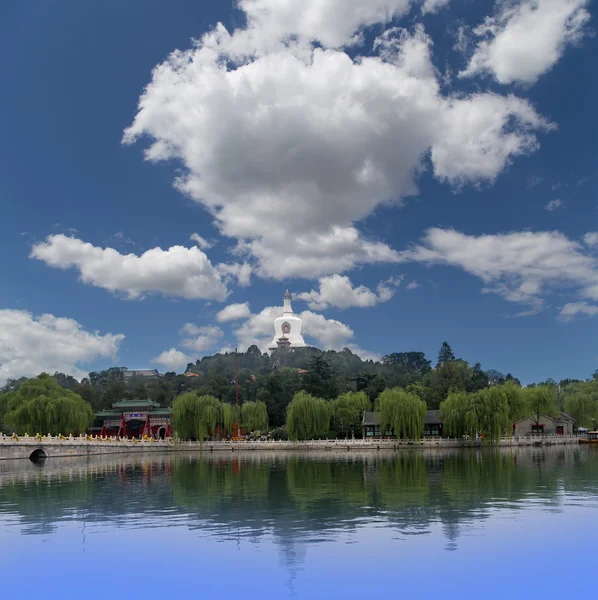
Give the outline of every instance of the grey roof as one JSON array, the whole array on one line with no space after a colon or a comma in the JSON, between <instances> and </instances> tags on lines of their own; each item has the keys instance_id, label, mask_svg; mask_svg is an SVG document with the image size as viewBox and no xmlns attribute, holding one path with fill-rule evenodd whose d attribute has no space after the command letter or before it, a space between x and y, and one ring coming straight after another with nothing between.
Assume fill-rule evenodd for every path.
<instances>
[{"instance_id":1,"label":"grey roof","mask_svg":"<svg viewBox=\"0 0 598 600\"><path fill-rule=\"evenodd\" d=\"M151 369L149 370L130 370L124 371L124 378L143 377L150 378L157 377L161 377L157 369Z\"/></svg>"},{"instance_id":2,"label":"grey roof","mask_svg":"<svg viewBox=\"0 0 598 600\"><path fill-rule=\"evenodd\" d=\"M545 414L540 415L540 419L545 420L549 420L556 423L563 422L572 423L576 423L572 416L563 412L559 412L557 416L552 416ZM515 421L516 424L530 419L535 420L534 415L529 415L526 417Z\"/></svg>"},{"instance_id":3,"label":"grey roof","mask_svg":"<svg viewBox=\"0 0 598 600\"><path fill-rule=\"evenodd\" d=\"M362 421L362 425L369 426L379 426L380 422L379 413L377 412L365 412Z\"/></svg>"},{"instance_id":4,"label":"grey roof","mask_svg":"<svg viewBox=\"0 0 598 600\"><path fill-rule=\"evenodd\" d=\"M424 422L426 424L439 424L443 422L441 417L440 410L427 410Z\"/></svg>"},{"instance_id":5,"label":"grey roof","mask_svg":"<svg viewBox=\"0 0 598 600\"><path fill-rule=\"evenodd\" d=\"M378 412L365 412L362 421L362 425L367 426L380 426L380 417ZM443 422L439 410L427 410L425 418L424 423L428 425L431 424L438 424Z\"/></svg>"},{"instance_id":6,"label":"grey roof","mask_svg":"<svg viewBox=\"0 0 598 600\"><path fill-rule=\"evenodd\" d=\"M136 399L138 400L129 400L125 399L117 402L112 405L113 409L126 408L138 409L143 408L157 408L161 405L158 403L148 399L146 400Z\"/></svg>"}]
</instances>

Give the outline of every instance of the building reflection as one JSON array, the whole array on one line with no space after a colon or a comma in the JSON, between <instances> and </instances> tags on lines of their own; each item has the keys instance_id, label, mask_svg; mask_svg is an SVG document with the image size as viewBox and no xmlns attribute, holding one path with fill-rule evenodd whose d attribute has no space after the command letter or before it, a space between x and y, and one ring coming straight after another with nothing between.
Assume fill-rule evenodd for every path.
<instances>
[{"instance_id":1,"label":"building reflection","mask_svg":"<svg viewBox=\"0 0 598 600\"><path fill-rule=\"evenodd\" d=\"M567 493L597 494L598 456L589 448L562 447L459 451L407 451L396 453L364 453L284 455L279 453L189 454L118 457L113 456L49 460L41 467L23 461L5 462L0 465L0 524L8 520L26 535L53 535L58 523L70 520L103 527L128 528L141 514L147 527L166 527L176 522L209 537L258 543L268 535L280 549L280 559L288 570L291 590L311 544L331 542L376 522L396 530L401 535L428 535L433 528L440 528L446 540L446 550L456 551L460 535L474 523L482 524L496 508L518 509L531 498L557 510Z\"/></svg>"}]
</instances>

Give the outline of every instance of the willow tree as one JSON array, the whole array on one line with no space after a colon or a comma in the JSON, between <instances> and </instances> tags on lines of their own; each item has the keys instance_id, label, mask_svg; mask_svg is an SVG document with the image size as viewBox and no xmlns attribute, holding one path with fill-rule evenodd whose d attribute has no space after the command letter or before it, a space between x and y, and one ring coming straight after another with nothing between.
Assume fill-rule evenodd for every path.
<instances>
[{"instance_id":1,"label":"willow tree","mask_svg":"<svg viewBox=\"0 0 598 600\"><path fill-rule=\"evenodd\" d=\"M241 422L247 431L265 431L268 427L268 416L266 404L260 401L244 403L241 408Z\"/></svg>"},{"instance_id":2,"label":"willow tree","mask_svg":"<svg viewBox=\"0 0 598 600\"><path fill-rule=\"evenodd\" d=\"M500 386L495 386L502 390L506 396L509 407L509 418L512 423L528 416L530 411L526 396L521 386L511 381L508 381Z\"/></svg>"},{"instance_id":3,"label":"willow tree","mask_svg":"<svg viewBox=\"0 0 598 600\"><path fill-rule=\"evenodd\" d=\"M315 397L303 391L296 393L287 408L286 415L286 422L289 439L294 440L306 440L313 439L317 437L324 437L329 433L331 413L329 404L321 398Z\"/></svg>"},{"instance_id":4,"label":"willow tree","mask_svg":"<svg viewBox=\"0 0 598 600\"><path fill-rule=\"evenodd\" d=\"M419 440L423 432L427 407L425 402L412 392L407 392L399 388L384 390L377 399L380 417L380 431L385 432L392 428L398 438Z\"/></svg>"},{"instance_id":5,"label":"willow tree","mask_svg":"<svg viewBox=\"0 0 598 600\"><path fill-rule=\"evenodd\" d=\"M564 398L564 403L565 409L574 419L577 427L593 428L598 420L598 386L591 382L584 382L565 387Z\"/></svg>"},{"instance_id":6,"label":"willow tree","mask_svg":"<svg viewBox=\"0 0 598 600\"><path fill-rule=\"evenodd\" d=\"M235 425L239 425L241 414L241 410L239 406L233 404L227 403L222 403L222 423L227 432L232 433L233 429Z\"/></svg>"},{"instance_id":7,"label":"willow tree","mask_svg":"<svg viewBox=\"0 0 598 600\"><path fill-rule=\"evenodd\" d=\"M541 420L542 416L554 416L557 412L557 389L555 386L542 385L532 388L525 388L524 392L531 417L537 427Z\"/></svg>"},{"instance_id":8,"label":"willow tree","mask_svg":"<svg viewBox=\"0 0 598 600\"><path fill-rule=\"evenodd\" d=\"M354 432L356 428L359 428L363 415L365 411L371 410L371 404L369 399L365 392L348 392L338 397L331 402L331 407L334 426L337 431L344 431L347 438L350 432Z\"/></svg>"},{"instance_id":9,"label":"willow tree","mask_svg":"<svg viewBox=\"0 0 598 600\"><path fill-rule=\"evenodd\" d=\"M196 439L202 442L210 433L214 433L217 425L223 424L223 407L219 400L212 396L207 395L199 396L193 392L187 392L178 396L173 403L173 423L178 436L184 439Z\"/></svg>"},{"instance_id":10,"label":"willow tree","mask_svg":"<svg viewBox=\"0 0 598 600\"><path fill-rule=\"evenodd\" d=\"M479 419L475 404L470 396L465 392L452 392L440 405L440 409L443 422L443 427L448 435L460 438L466 435L474 437L479 429Z\"/></svg>"},{"instance_id":11,"label":"willow tree","mask_svg":"<svg viewBox=\"0 0 598 600\"><path fill-rule=\"evenodd\" d=\"M94 416L91 405L72 391L63 389L52 377L46 374L42 374L36 378L26 381L18 390L5 394L1 403L4 407L4 422L7 428L18 434L28 433L33 435L37 433L56 435L60 433L78 435L85 432L93 420Z\"/></svg>"},{"instance_id":12,"label":"willow tree","mask_svg":"<svg viewBox=\"0 0 598 600\"><path fill-rule=\"evenodd\" d=\"M476 411L480 419L481 428L489 437L493 441L498 440L505 433L510 434L511 430L510 409L506 391L500 385L481 390L473 395L474 406L476 404Z\"/></svg>"}]
</instances>

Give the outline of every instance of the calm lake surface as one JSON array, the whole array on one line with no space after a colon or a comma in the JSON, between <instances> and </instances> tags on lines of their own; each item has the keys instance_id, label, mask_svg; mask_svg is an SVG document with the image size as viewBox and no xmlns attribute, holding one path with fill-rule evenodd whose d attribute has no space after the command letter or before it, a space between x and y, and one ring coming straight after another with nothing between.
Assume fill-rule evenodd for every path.
<instances>
[{"instance_id":1,"label":"calm lake surface","mask_svg":"<svg viewBox=\"0 0 598 600\"><path fill-rule=\"evenodd\" d=\"M25 593L48 598L164 597L175 598L397 598L406 593L412 598L555 598L589 594L594 585L598 556L598 454L594 448L564 447L501 450L320 453L293 455L270 453L99 457L88 459L50 459L40 466L24 461L0 461L0 590L6 598Z\"/></svg>"}]
</instances>

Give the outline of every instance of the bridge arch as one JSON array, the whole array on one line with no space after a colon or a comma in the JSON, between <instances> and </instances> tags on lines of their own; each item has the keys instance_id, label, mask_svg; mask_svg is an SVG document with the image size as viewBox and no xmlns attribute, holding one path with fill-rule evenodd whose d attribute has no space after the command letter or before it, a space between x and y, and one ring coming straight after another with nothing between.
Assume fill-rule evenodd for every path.
<instances>
[{"instance_id":1,"label":"bridge arch","mask_svg":"<svg viewBox=\"0 0 598 600\"><path fill-rule=\"evenodd\" d=\"M48 456L48 455L44 449L40 447L41 448L37 448L31 452L29 456L29 460L35 463L44 460L49 457Z\"/></svg>"}]
</instances>

